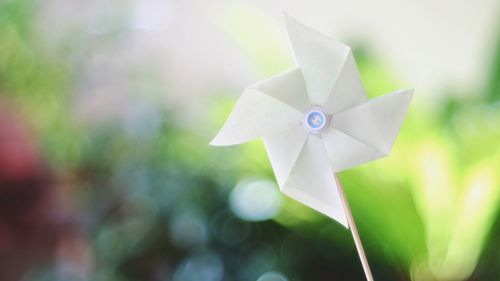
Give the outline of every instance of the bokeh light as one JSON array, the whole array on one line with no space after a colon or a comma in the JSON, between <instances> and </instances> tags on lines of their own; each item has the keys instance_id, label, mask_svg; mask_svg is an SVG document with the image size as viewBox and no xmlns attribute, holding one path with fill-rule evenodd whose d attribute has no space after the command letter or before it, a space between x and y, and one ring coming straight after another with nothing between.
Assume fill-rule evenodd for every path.
<instances>
[{"instance_id":1,"label":"bokeh light","mask_svg":"<svg viewBox=\"0 0 500 281\"><path fill-rule=\"evenodd\" d=\"M288 280L284 275L279 272L267 272L265 273L256 280L258 281L288 281Z\"/></svg>"},{"instance_id":2,"label":"bokeh light","mask_svg":"<svg viewBox=\"0 0 500 281\"><path fill-rule=\"evenodd\" d=\"M241 182L237 185L231 193L229 198L232 211L240 218L249 221L260 221L270 219L277 215L280 210L282 203L282 197L276 184L268 180L252 180L248 179Z\"/></svg>"}]
</instances>

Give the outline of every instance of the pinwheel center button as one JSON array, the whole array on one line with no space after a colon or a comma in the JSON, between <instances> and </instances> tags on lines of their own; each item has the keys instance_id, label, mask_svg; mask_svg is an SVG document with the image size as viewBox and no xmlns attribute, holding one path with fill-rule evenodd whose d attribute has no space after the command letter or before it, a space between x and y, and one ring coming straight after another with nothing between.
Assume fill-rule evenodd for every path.
<instances>
[{"instance_id":1,"label":"pinwheel center button","mask_svg":"<svg viewBox=\"0 0 500 281\"><path fill-rule=\"evenodd\" d=\"M304 120L304 124L307 130L314 133L318 133L324 130L328 126L329 122L329 115L320 107L312 107L306 112Z\"/></svg>"}]
</instances>

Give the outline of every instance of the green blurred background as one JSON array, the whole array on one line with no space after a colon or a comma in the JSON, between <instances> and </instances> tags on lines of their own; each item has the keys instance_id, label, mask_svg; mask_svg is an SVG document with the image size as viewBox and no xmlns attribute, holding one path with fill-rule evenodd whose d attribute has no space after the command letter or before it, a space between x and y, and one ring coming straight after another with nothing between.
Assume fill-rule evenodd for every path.
<instances>
[{"instance_id":1,"label":"green blurred background","mask_svg":"<svg viewBox=\"0 0 500 281\"><path fill-rule=\"evenodd\" d=\"M500 279L500 101L500 3L496 1L350 1L250 1L152 0L134 1L0 0L0 280L76 280L281 281L364 280L363 272L349 232L335 222L283 196L278 189L261 141L224 149L211 148L207 145L224 121L242 90L248 85L293 67L292 52L288 45L281 12L285 10L302 21L351 45L370 98L402 88L415 88L415 98L390 157L340 173L377 280L455 281L468 280L496 281Z\"/></svg>"}]
</instances>

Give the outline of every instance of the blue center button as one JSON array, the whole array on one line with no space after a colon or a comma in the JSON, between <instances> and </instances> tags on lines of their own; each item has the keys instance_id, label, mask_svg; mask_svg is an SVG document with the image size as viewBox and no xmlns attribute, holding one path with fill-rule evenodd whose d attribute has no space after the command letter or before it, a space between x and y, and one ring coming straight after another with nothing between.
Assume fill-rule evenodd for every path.
<instances>
[{"instance_id":1,"label":"blue center button","mask_svg":"<svg viewBox=\"0 0 500 281\"><path fill-rule=\"evenodd\" d=\"M304 122L306 129L310 131L311 132L319 132L326 128L329 122L329 117L325 111L321 108L317 107L313 107L306 113Z\"/></svg>"}]
</instances>

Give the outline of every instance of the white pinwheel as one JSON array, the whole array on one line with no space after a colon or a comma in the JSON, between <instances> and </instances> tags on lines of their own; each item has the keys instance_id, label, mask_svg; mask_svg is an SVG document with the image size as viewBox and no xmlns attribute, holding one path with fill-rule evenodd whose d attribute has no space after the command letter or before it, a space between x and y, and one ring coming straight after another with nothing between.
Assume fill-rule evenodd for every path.
<instances>
[{"instance_id":1,"label":"white pinwheel","mask_svg":"<svg viewBox=\"0 0 500 281\"><path fill-rule=\"evenodd\" d=\"M225 124L210 144L219 146L234 145L262 137L278 183L282 192L306 205L332 218L348 228L348 220L335 176L337 172L386 156L390 151L406 113L412 96L412 90L399 91L370 100L366 96L350 47L316 31L286 15L288 32L298 67L247 88L239 99Z\"/></svg>"}]
</instances>

